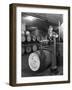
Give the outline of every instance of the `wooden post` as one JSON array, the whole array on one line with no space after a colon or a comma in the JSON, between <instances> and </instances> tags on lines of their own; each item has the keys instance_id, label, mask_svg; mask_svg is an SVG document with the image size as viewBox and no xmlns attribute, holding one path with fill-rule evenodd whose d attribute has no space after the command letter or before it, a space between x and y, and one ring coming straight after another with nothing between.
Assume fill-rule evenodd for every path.
<instances>
[{"instance_id":1,"label":"wooden post","mask_svg":"<svg viewBox=\"0 0 72 90\"><path fill-rule=\"evenodd\" d=\"M56 37L53 38L54 42L53 49L52 60L52 64L51 69L53 73L57 73L58 72L56 62Z\"/></svg>"},{"instance_id":2,"label":"wooden post","mask_svg":"<svg viewBox=\"0 0 72 90\"><path fill-rule=\"evenodd\" d=\"M59 42L60 40L60 21L58 22L59 32Z\"/></svg>"},{"instance_id":3,"label":"wooden post","mask_svg":"<svg viewBox=\"0 0 72 90\"><path fill-rule=\"evenodd\" d=\"M54 44L53 49L54 47L53 52L54 59L52 61L52 67L55 67L56 65L56 38L54 36L53 41L54 39Z\"/></svg>"}]
</instances>

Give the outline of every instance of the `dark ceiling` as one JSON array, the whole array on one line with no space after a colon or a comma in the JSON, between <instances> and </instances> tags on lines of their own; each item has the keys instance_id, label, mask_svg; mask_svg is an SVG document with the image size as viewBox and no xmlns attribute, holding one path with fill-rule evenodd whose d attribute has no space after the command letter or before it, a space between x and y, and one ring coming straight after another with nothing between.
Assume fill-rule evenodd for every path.
<instances>
[{"instance_id":1,"label":"dark ceiling","mask_svg":"<svg viewBox=\"0 0 72 90\"><path fill-rule=\"evenodd\" d=\"M42 13L44 14L40 13L22 13L22 17L31 16L35 17L41 20L42 21L43 21L49 24L49 25L58 26L58 21L59 23L59 20L61 25L63 21L63 15L61 14L46 14ZM24 21L25 21L25 20L24 19Z\"/></svg>"}]
</instances>

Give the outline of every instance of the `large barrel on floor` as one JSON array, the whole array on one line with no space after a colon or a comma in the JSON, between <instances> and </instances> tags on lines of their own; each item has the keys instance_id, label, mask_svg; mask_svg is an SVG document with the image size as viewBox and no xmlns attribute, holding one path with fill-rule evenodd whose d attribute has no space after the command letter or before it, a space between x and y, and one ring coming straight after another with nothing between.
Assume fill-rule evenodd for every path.
<instances>
[{"instance_id":1,"label":"large barrel on floor","mask_svg":"<svg viewBox=\"0 0 72 90\"><path fill-rule=\"evenodd\" d=\"M48 51L44 50L40 50L35 52L34 52L30 54L28 59L28 63L30 70L34 73L41 72L47 68L51 63L51 53Z\"/></svg>"}]
</instances>

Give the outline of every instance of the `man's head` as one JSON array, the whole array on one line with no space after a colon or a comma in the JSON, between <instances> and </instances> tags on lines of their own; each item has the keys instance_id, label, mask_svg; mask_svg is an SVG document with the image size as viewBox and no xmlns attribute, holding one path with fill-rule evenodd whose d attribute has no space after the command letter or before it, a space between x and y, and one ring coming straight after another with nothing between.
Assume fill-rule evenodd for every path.
<instances>
[{"instance_id":1,"label":"man's head","mask_svg":"<svg viewBox=\"0 0 72 90\"><path fill-rule=\"evenodd\" d=\"M48 30L51 31L53 31L53 26L50 25Z\"/></svg>"}]
</instances>

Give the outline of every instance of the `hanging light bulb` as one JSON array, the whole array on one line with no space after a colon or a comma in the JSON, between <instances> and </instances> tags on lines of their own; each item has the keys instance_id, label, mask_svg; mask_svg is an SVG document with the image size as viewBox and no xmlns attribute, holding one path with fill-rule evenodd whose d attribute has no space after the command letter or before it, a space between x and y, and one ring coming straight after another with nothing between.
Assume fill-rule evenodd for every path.
<instances>
[{"instance_id":1,"label":"hanging light bulb","mask_svg":"<svg viewBox=\"0 0 72 90\"><path fill-rule=\"evenodd\" d=\"M35 20L35 17L31 16L27 16L24 18L31 21Z\"/></svg>"}]
</instances>

